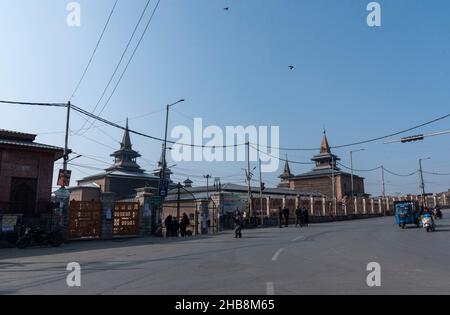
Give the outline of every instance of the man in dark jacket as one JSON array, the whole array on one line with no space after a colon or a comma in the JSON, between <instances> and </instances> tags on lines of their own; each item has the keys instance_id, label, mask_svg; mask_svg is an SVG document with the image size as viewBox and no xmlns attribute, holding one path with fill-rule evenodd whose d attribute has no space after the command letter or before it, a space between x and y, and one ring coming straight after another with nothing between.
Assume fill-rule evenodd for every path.
<instances>
[{"instance_id":1,"label":"man in dark jacket","mask_svg":"<svg viewBox=\"0 0 450 315\"><path fill-rule=\"evenodd\" d=\"M239 239L242 238L242 231L243 223L243 219L240 213L238 213L233 217L235 228L235 236L236 240L238 237Z\"/></svg>"},{"instance_id":2,"label":"man in dark jacket","mask_svg":"<svg viewBox=\"0 0 450 315\"><path fill-rule=\"evenodd\" d=\"M172 227L173 218L170 214L164 221L166 229L166 237L171 237L173 232L172 231L173 225Z\"/></svg>"},{"instance_id":3,"label":"man in dark jacket","mask_svg":"<svg viewBox=\"0 0 450 315\"><path fill-rule=\"evenodd\" d=\"M177 220L178 219L174 217L172 223L172 236L174 237L178 237L179 235L180 224L179 223Z\"/></svg>"},{"instance_id":4,"label":"man in dark jacket","mask_svg":"<svg viewBox=\"0 0 450 315\"><path fill-rule=\"evenodd\" d=\"M303 209L302 213L304 225L307 227L309 226L309 213L306 207L303 207Z\"/></svg>"},{"instance_id":5,"label":"man in dark jacket","mask_svg":"<svg viewBox=\"0 0 450 315\"><path fill-rule=\"evenodd\" d=\"M296 218L296 227L301 226L299 227L303 227L302 213L302 209L300 208L301 207L297 208L295 212Z\"/></svg>"},{"instance_id":6,"label":"man in dark jacket","mask_svg":"<svg viewBox=\"0 0 450 315\"><path fill-rule=\"evenodd\" d=\"M289 218L290 212L288 208L286 206L283 210L283 214L285 219L285 227L287 228L289 225Z\"/></svg>"},{"instance_id":7,"label":"man in dark jacket","mask_svg":"<svg viewBox=\"0 0 450 315\"><path fill-rule=\"evenodd\" d=\"M185 237L186 235L187 228L190 224L189 218L188 217L186 213L184 213L182 217L180 225L180 229L181 237Z\"/></svg>"},{"instance_id":8,"label":"man in dark jacket","mask_svg":"<svg viewBox=\"0 0 450 315\"><path fill-rule=\"evenodd\" d=\"M280 206L278 211L279 219L279 228L282 228L283 214L282 206L281 208Z\"/></svg>"}]
</instances>

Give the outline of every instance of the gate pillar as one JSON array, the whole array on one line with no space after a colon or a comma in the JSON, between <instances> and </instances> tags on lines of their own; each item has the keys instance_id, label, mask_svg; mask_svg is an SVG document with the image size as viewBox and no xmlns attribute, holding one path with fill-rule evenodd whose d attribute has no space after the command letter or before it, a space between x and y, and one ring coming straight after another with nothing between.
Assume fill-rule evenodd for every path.
<instances>
[{"instance_id":1,"label":"gate pillar","mask_svg":"<svg viewBox=\"0 0 450 315\"><path fill-rule=\"evenodd\" d=\"M56 212L57 223L56 224L58 228L62 231L64 239L68 240L68 213L70 197L70 192L65 188L61 188L55 192L55 200L58 205Z\"/></svg>"},{"instance_id":2,"label":"gate pillar","mask_svg":"<svg viewBox=\"0 0 450 315\"><path fill-rule=\"evenodd\" d=\"M140 236L150 236L155 233L157 228L160 224L161 220L161 215L160 211L162 206L155 204L152 199L155 195L152 188L141 188L136 190L137 194L136 199L139 203L139 218L140 222L139 226L140 230Z\"/></svg>"},{"instance_id":3,"label":"gate pillar","mask_svg":"<svg viewBox=\"0 0 450 315\"><path fill-rule=\"evenodd\" d=\"M101 223L102 221L101 238L103 240L109 240L113 238L114 215L115 193L107 192L107 193L101 193L102 212Z\"/></svg>"}]
</instances>

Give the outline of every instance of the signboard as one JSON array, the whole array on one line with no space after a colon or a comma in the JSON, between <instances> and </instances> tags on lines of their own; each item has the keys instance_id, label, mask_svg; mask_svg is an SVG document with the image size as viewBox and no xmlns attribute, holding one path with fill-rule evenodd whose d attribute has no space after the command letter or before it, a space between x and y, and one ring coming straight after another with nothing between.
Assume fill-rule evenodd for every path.
<instances>
[{"instance_id":1,"label":"signboard","mask_svg":"<svg viewBox=\"0 0 450 315\"><path fill-rule=\"evenodd\" d=\"M151 203L156 206L159 206L163 204L164 200L164 198L160 196L153 196L151 199Z\"/></svg>"},{"instance_id":2,"label":"signboard","mask_svg":"<svg viewBox=\"0 0 450 315\"><path fill-rule=\"evenodd\" d=\"M68 170L64 171L65 170L60 170L59 172L57 185L63 187L68 187L70 184L71 175L72 171Z\"/></svg>"},{"instance_id":3,"label":"signboard","mask_svg":"<svg viewBox=\"0 0 450 315\"><path fill-rule=\"evenodd\" d=\"M17 224L18 217L16 216L3 216L2 223L2 232L5 233L14 232Z\"/></svg>"},{"instance_id":4,"label":"signboard","mask_svg":"<svg viewBox=\"0 0 450 315\"><path fill-rule=\"evenodd\" d=\"M151 217L151 211L150 206L147 202L144 207L144 209L143 216L147 218L147 217Z\"/></svg>"},{"instance_id":5,"label":"signboard","mask_svg":"<svg viewBox=\"0 0 450 315\"><path fill-rule=\"evenodd\" d=\"M166 180L160 179L159 186L159 196L164 197L164 198L167 197L169 188L169 182Z\"/></svg>"},{"instance_id":6,"label":"signboard","mask_svg":"<svg viewBox=\"0 0 450 315\"><path fill-rule=\"evenodd\" d=\"M234 213L237 211L241 212L244 211L246 203L247 203L247 197L243 195L236 194L230 193L227 193L223 194L223 212L226 213Z\"/></svg>"}]
</instances>

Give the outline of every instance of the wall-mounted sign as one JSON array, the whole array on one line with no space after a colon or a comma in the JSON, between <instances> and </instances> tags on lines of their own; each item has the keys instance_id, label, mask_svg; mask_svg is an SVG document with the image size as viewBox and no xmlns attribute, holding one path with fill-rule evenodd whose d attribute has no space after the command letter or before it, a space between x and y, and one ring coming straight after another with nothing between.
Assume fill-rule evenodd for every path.
<instances>
[{"instance_id":1,"label":"wall-mounted sign","mask_svg":"<svg viewBox=\"0 0 450 315\"><path fill-rule=\"evenodd\" d=\"M16 216L3 216L2 223L2 231L3 233L7 233L14 232L17 224L18 217Z\"/></svg>"},{"instance_id":2,"label":"wall-mounted sign","mask_svg":"<svg viewBox=\"0 0 450 315\"><path fill-rule=\"evenodd\" d=\"M63 187L68 187L70 186L70 182L71 176L72 171L68 170L64 171L65 170L60 170L59 172L57 185Z\"/></svg>"},{"instance_id":3,"label":"wall-mounted sign","mask_svg":"<svg viewBox=\"0 0 450 315\"><path fill-rule=\"evenodd\" d=\"M107 208L105 214L106 220L112 220L112 213L111 209Z\"/></svg>"}]
</instances>

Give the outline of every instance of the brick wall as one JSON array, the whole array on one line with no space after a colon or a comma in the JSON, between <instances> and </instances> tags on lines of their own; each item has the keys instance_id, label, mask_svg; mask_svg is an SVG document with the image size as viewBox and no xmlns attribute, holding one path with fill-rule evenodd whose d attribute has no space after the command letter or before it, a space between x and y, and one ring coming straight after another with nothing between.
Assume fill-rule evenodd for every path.
<instances>
[{"instance_id":1,"label":"brick wall","mask_svg":"<svg viewBox=\"0 0 450 315\"><path fill-rule=\"evenodd\" d=\"M332 179L328 177L321 177L323 178L297 179L291 181L291 188L295 190L302 191L311 191L321 193L329 197L333 196L332 185ZM335 175L335 191L337 199L342 199L345 195L350 196L351 194L351 176L347 175ZM354 176L354 186L355 194L363 194L365 191L364 183L364 179L356 176Z\"/></svg>"},{"instance_id":2,"label":"brick wall","mask_svg":"<svg viewBox=\"0 0 450 315\"><path fill-rule=\"evenodd\" d=\"M4 148L0 148L0 202L7 203L10 201L12 178L19 178L34 179L38 181L37 186L38 204L50 202L53 176L54 156L55 158L54 152L43 152L27 150Z\"/></svg>"}]
</instances>

